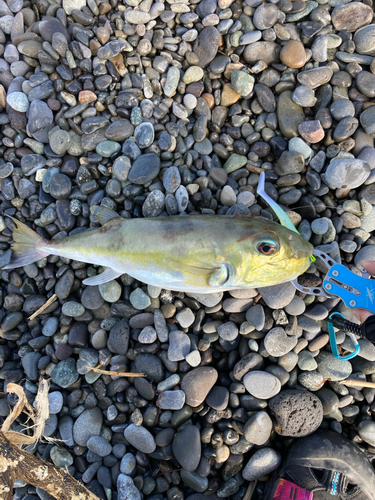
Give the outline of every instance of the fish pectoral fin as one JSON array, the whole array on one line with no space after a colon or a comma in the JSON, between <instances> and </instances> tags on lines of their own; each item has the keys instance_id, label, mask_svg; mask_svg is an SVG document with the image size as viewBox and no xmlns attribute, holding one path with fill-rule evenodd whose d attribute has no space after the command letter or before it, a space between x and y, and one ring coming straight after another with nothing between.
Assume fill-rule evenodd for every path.
<instances>
[{"instance_id":1,"label":"fish pectoral fin","mask_svg":"<svg viewBox=\"0 0 375 500\"><path fill-rule=\"evenodd\" d=\"M175 263L175 261L172 265L176 270L181 272L187 284L198 286L207 286L218 287L228 283L234 275L234 270L232 264L224 263L214 267L201 267L187 264Z\"/></svg>"},{"instance_id":2,"label":"fish pectoral fin","mask_svg":"<svg viewBox=\"0 0 375 500\"><path fill-rule=\"evenodd\" d=\"M86 278L83 282L83 284L92 286L101 284L106 283L115 279L122 275L123 273L118 271L111 268L106 268L105 271L98 275L92 277Z\"/></svg>"},{"instance_id":3,"label":"fish pectoral fin","mask_svg":"<svg viewBox=\"0 0 375 500\"><path fill-rule=\"evenodd\" d=\"M234 275L234 269L231 263L223 263L213 271L209 279L208 283L213 287L217 287L225 285L229 285Z\"/></svg>"},{"instance_id":4,"label":"fish pectoral fin","mask_svg":"<svg viewBox=\"0 0 375 500\"><path fill-rule=\"evenodd\" d=\"M101 225L103 225L109 221L110 220L119 217L119 215L114 211L106 207L94 205L94 206L89 207L92 214L98 220Z\"/></svg>"}]
</instances>

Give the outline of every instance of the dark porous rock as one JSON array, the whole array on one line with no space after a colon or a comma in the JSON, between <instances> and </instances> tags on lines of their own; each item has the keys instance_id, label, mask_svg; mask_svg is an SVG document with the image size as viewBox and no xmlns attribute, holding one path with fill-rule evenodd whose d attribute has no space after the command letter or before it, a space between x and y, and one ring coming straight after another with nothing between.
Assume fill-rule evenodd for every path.
<instances>
[{"instance_id":1,"label":"dark porous rock","mask_svg":"<svg viewBox=\"0 0 375 500\"><path fill-rule=\"evenodd\" d=\"M200 433L197 427L192 425L186 427L174 437L172 447L174 455L177 460L184 469L190 472L194 472L198 467L201 457L201 446Z\"/></svg>"},{"instance_id":2,"label":"dark porous rock","mask_svg":"<svg viewBox=\"0 0 375 500\"><path fill-rule=\"evenodd\" d=\"M281 392L269 401L269 407L275 420L275 429L277 433L283 436L300 437L306 436L314 432L321 425L323 418L323 408L320 399L315 395L307 391L289 390L281 391Z\"/></svg>"},{"instance_id":3,"label":"dark porous rock","mask_svg":"<svg viewBox=\"0 0 375 500\"><path fill-rule=\"evenodd\" d=\"M211 367L198 367L186 374L181 383L181 389L185 392L187 404L193 407L197 407L203 402L214 385L218 377L218 373L217 370Z\"/></svg>"}]
</instances>

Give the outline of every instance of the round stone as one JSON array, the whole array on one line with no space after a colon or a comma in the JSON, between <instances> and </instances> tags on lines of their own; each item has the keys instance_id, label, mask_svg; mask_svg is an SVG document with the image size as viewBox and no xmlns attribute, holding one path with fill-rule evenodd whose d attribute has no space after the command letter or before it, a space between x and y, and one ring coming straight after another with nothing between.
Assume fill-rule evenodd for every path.
<instances>
[{"instance_id":1,"label":"round stone","mask_svg":"<svg viewBox=\"0 0 375 500\"><path fill-rule=\"evenodd\" d=\"M118 142L107 140L106 141L100 142L96 147L96 153L105 158L108 158L118 151L121 150L121 146Z\"/></svg>"},{"instance_id":2,"label":"round stone","mask_svg":"<svg viewBox=\"0 0 375 500\"><path fill-rule=\"evenodd\" d=\"M287 66L293 68L300 68L304 66L306 61L306 57L304 45L300 41L296 40L289 40L282 48L280 54L280 58L283 63Z\"/></svg>"},{"instance_id":3,"label":"round stone","mask_svg":"<svg viewBox=\"0 0 375 500\"><path fill-rule=\"evenodd\" d=\"M116 281L114 280L109 282L105 283L99 285L99 290L100 294L104 300L110 303L112 303L116 302L120 299L122 291L121 285Z\"/></svg>"},{"instance_id":4,"label":"round stone","mask_svg":"<svg viewBox=\"0 0 375 500\"><path fill-rule=\"evenodd\" d=\"M140 149L144 149L148 147L153 143L154 139L154 128L152 124L147 122L143 122L135 128L134 133L135 139L137 144Z\"/></svg>"},{"instance_id":5,"label":"round stone","mask_svg":"<svg viewBox=\"0 0 375 500\"><path fill-rule=\"evenodd\" d=\"M243 379L243 383L247 391L253 396L260 399L269 399L278 394L281 388L281 384L278 378L270 373L257 370L255 370L246 374Z\"/></svg>"},{"instance_id":6,"label":"round stone","mask_svg":"<svg viewBox=\"0 0 375 500\"><path fill-rule=\"evenodd\" d=\"M271 448L264 448L255 452L252 456L249 461L244 468L242 472L243 478L247 481L253 481L258 479L269 474L278 468L281 462L281 457L279 453Z\"/></svg>"},{"instance_id":7,"label":"round stone","mask_svg":"<svg viewBox=\"0 0 375 500\"><path fill-rule=\"evenodd\" d=\"M124 436L127 441L135 448L143 453L149 454L154 452L156 448L155 440L151 433L143 426L138 426L134 424L130 424L124 431Z\"/></svg>"},{"instance_id":8,"label":"round stone","mask_svg":"<svg viewBox=\"0 0 375 500\"><path fill-rule=\"evenodd\" d=\"M264 346L267 351L271 356L278 357L282 356L289 352L296 346L297 342L297 338L292 336L287 335L284 329L280 327L275 327L269 331L264 339Z\"/></svg>"},{"instance_id":9,"label":"round stone","mask_svg":"<svg viewBox=\"0 0 375 500\"><path fill-rule=\"evenodd\" d=\"M325 181L328 186L333 189L336 188L353 189L362 185L370 175L370 166L362 160L352 158L354 159L339 158L341 159L332 160L328 166L325 173Z\"/></svg>"},{"instance_id":10,"label":"round stone","mask_svg":"<svg viewBox=\"0 0 375 500\"><path fill-rule=\"evenodd\" d=\"M329 379L332 381L338 381L346 379L352 372L352 367L350 362L346 360L340 360L336 358L333 354L328 352L322 351L316 358L318 365L318 371L322 374L325 379Z\"/></svg>"},{"instance_id":11,"label":"round stone","mask_svg":"<svg viewBox=\"0 0 375 500\"><path fill-rule=\"evenodd\" d=\"M276 23L279 13L278 9L275 4L270 3L261 4L255 11L253 18L253 22L256 28L260 30L265 30L270 28Z\"/></svg>"},{"instance_id":12,"label":"round stone","mask_svg":"<svg viewBox=\"0 0 375 500\"><path fill-rule=\"evenodd\" d=\"M253 89L255 80L254 77L248 74L243 71L234 71L231 75L231 81L232 89L236 92L242 96L248 96Z\"/></svg>"},{"instance_id":13,"label":"round stone","mask_svg":"<svg viewBox=\"0 0 375 500\"><path fill-rule=\"evenodd\" d=\"M69 148L71 140L70 136L68 132L64 130L59 130L55 132L50 136L50 146L53 152L57 154L58 155L63 155Z\"/></svg>"},{"instance_id":14,"label":"round stone","mask_svg":"<svg viewBox=\"0 0 375 500\"><path fill-rule=\"evenodd\" d=\"M145 154L136 159L130 170L128 177L129 181L135 184L146 184L155 178L159 174L160 168L160 161L159 157L154 153L148 153L150 154Z\"/></svg>"},{"instance_id":15,"label":"round stone","mask_svg":"<svg viewBox=\"0 0 375 500\"><path fill-rule=\"evenodd\" d=\"M7 103L11 107L16 111L21 112L26 112L29 108L30 103L29 102L27 95L22 92L13 92L9 94L8 94L6 99Z\"/></svg>"},{"instance_id":16,"label":"round stone","mask_svg":"<svg viewBox=\"0 0 375 500\"><path fill-rule=\"evenodd\" d=\"M49 191L50 195L57 199L63 199L68 198L70 194L72 189L72 185L71 181L69 177L63 174L55 174L51 179Z\"/></svg>"}]
</instances>

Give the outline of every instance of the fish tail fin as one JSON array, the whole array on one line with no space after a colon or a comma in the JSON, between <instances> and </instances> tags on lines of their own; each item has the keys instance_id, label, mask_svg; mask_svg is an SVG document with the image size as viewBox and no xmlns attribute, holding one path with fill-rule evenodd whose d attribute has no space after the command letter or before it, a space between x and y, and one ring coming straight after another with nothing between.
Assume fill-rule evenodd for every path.
<instances>
[{"instance_id":1,"label":"fish tail fin","mask_svg":"<svg viewBox=\"0 0 375 500\"><path fill-rule=\"evenodd\" d=\"M16 227L13 231L13 237L14 241L11 246L13 252L11 261L2 269L11 269L21 267L35 262L50 254L45 248L48 241L43 238L25 224L12 217L11 218Z\"/></svg>"}]
</instances>

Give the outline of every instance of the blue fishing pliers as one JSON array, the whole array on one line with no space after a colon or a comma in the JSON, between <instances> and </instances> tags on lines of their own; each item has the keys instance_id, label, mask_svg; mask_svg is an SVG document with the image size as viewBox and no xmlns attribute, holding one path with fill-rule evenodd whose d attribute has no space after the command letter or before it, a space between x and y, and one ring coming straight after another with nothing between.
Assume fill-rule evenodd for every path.
<instances>
[{"instance_id":1,"label":"blue fishing pliers","mask_svg":"<svg viewBox=\"0 0 375 500\"><path fill-rule=\"evenodd\" d=\"M299 284L297 280L292 281L293 285L302 293L329 298L338 297L343 300L346 306L351 309L360 308L366 309L375 314L375 281L370 279L369 273L363 267L361 270L362 276L359 276L348 269L343 265L336 262L327 254L319 250L314 250L313 255L321 259L328 266L328 271L324 279L321 287L307 287ZM369 326L371 322L371 331L374 326L375 320L367 321L362 325L357 325L346 320L342 314L338 312L334 312L330 314L328 321L328 328L332 352L338 359L348 360L354 357L359 353L360 347L356 336L367 338L373 342L372 336L375 336L375 331L370 334ZM334 326L346 330L353 342L355 351L345 356L340 356L337 345Z\"/></svg>"}]
</instances>

